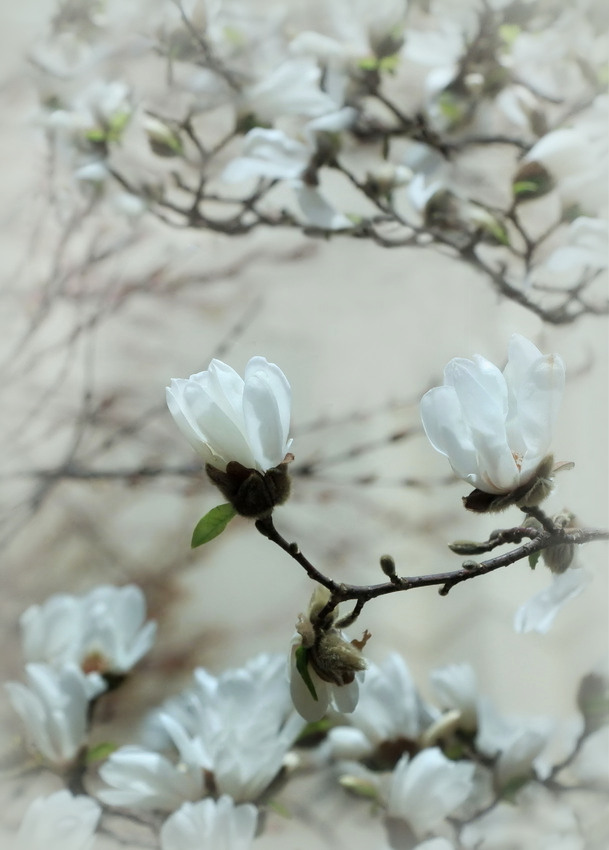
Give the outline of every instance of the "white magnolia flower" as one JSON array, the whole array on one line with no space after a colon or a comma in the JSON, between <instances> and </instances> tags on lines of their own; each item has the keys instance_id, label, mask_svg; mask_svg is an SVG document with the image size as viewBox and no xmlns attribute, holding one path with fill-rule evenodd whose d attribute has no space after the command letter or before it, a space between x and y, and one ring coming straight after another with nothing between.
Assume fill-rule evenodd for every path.
<instances>
[{"instance_id":1,"label":"white magnolia flower","mask_svg":"<svg viewBox=\"0 0 609 850\"><path fill-rule=\"evenodd\" d=\"M253 178L286 179L294 179L299 177L305 169L314 151L309 144L295 140L280 130L255 127L244 136L241 155L230 162L222 173L222 179L228 182L240 182Z\"/></svg>"},{"instance_id":2,"label":"white magnolia flower","mask_svg":"<svg viewBox=\"0 0 609 850\"><path fill-rule=\"evenodd\" d=\"M177 753L177 758L170 758L140 747L127 747L117 750L100 770L101 778L112 787L99 792L100 799L113 805L134 806L172 810L182 802L200 799L206 792L206 776L212 775L214 789L221 794L227 794L237 801L255 801L278 774L288 751L304 726L304 721L293 712L285 674L285 662L282 657L263 654L253 659L244 668L227 671L217 678L201 669L196 671L194 687L167 703L148 725L148 733L156 745L165 743Z\"/></svg>"},{"instance_id":3,"label":"white magnolia flower","mask_svg":"<svg viewBox=\"0 0 609 850\"><path fill-rule=\"evenodd\" d=\"M443 385L427 392L421 400L421 416L424 428L433 447L447 457L456 474L480 490L490 494L509 494L530 482L547 454L564 386L565 371L563 362L557 354L543 356L532 343L520 335L514 334L510 340L507 364L503 372L479 354L472 359L454 358L445 368Z\"/></svg>"},{"instance_id":4,"label":"white magnolia flower","mask_svg":"<svg viewBox=\"0 0 609 850\"><path fill-rule=\"evenodd\" d=\"M54 665L62 665L69 662L79 665L86 673L94 671L112 674L123 674L130 670L152 646L156 631L156 622L146 622L146 604L142 591L135 585L120 587L102 585L81 596L62 594L53 595L42 604L29 607L20 618L23 652L27 661L44 662Z\"/></svg>"},{"instance_id":5,"label":"white magnolia flower","mask_svg":"<svg viewBox=\"0 0 609 850\"><path fill-rule=\"evenodd\" d=\"M161 850L227 850L248 850L252 845L255 834L257 821L257 808L250 804L235 805L229 796L223 795L217 801L210 799L203 800L196 803L185 803L165 821L160 832Z\"/></svg>"},{"instance_id":6,"label":"white magnolia flower","mask_svg":"<svg viewBox=\"0 0 609 850\"><path fill-rule=\"evenodd\" d=\"M206 793L201 759L197 759L184 732L174 719L163 716L161 722L176 748L178 759L173 761L161 754L138 746L124 746L115 751L100 769L100 777L111 787L98 790L98 798L110 806L127 807L135 806L150 809L168 811L174 810L184 802L198 800Z\"/></svg>"},{"instance_id":7,"label":"white magnolia flower","mask_svg":"<svg viewBox=\"0 0 609 850\"><path fill-rule=\"evenodd\" d=\"M179 429L202 459L218 469L225 470L228 462L237 461L245 467L263 472L282 463L292 442L288 437L291 409L291 392L289 383L280 368L262 357L254 357L247 363L244 380L230 367L221 361L214 359L207 370L191 376L187 379L173 379L167 390L167 405Z\"/></svg>"},{"instance_id":8,"label":"white magnolia flower","mask_svg":"<svg viewBox=\"0 0 609 850\"><path fill-rule=\"evenodd\" d=\"M472 732L476 730L478 722L478 696L476 676L472 667L467 664L453 664L430 672L430 683L440 706L444 710L458 709L460 715L459 722L459 727L465 731Z\"/></svg>"},{"instance_id":9,"label":"white magnolia flower","mask_svg":"<svg viewBox=\"0 0 609 850\"><path fill-rule=\"evenodd\" d=\"M63 765L71 762L87 739L87 715L90 700L105 690L104 680L97 674L85 675L75 664L67 664L57 669L46 664L32 663L26 665L26 674L29 681L29 687L17 682L5 683L11 702L23 721L29 743L52 764Z\"/></svg>"},{"instance_id":10,"label":"white magnolia flower","mask_svg":"<svg viewBox=\"0 0 609 850\"><path fill-rule=\"evenodd\" d=\"M21 823L17 838L16 850L89 850L93 846L95 830L101 814L101 807L91 798L84 796L73 796L68 790L62 790L48 796L35 799L28 808Z\"/></svg>"},{"instance_id":11,"label":"white magnolia flower","mask_svg":"<svg viewBox=\"0 0 609 850\"><path fill-rule=\"evenodd\" d=\"M609 226L606 220L582 216L578 216L569 226L565 235L564 244L552 252L543 263L543 267L555 277L557 273L577 271L606 269L609 262Z\"/></svg>"},{"instance_id":12,"label":"white magnolia flower","mask_svg":"<svg viewBox=\"0 0 609 850\"><path fill-rule=\"evenodd\" d=\"M287 60L274 69L265 79L245 88L241 96L241 112L254 114L258 120L271 122L279 117L287 115L299 115L313 118L335 110L336 105L333 99L320 88L321 71L315 62L305 58Z\"/></svg>"},{"instance_id":13,"label":"white magnolia flower","mask_svg":"<svg viewBox=\"0 0 609 850\"><path fill-rule=\"evenodd\" d=\"M522 779L534 773L534 762L546 745L550 730L548 721L544 719L530 719L526 721L505 717L498 712L488 698L480 697L478 704L478 730L476 738L476 749L494 762L494 782L499 789L503 788L513 779Z\"/></svg>"},{"instance_id":14,"label":"white magnolia flower","mask_svg":"<svg viewBox=\"0 0 609 850\"><path fill-rule=\"evenodd\" d=\"M514 628L516 632L523 633L534 631L544 634L549 630L558 612L569 600L574 598L581 593L589 581L589 577L585 570L578 568L570 568L559 574L553 574L551 583L533 596L515 611Z\"/></svg>"},{"instance_id":15,"label":"white magnolia flower","mask_svg":"<svg viewBox=\"0 0 609 850\"><path fill-rule=\"evenodd\" d=\"M293 185L298 203L308 223L325 230L343 230L353 228L354 224L352 220L332 206L323 196L317 188L307 185L301 181L294 181Z\"/></svg>"},{"instance_id":16,"label":"white magnolia flower","mask_svg":"<svg viewBox=\"0 0 609 850\"><path fill-rule=\"evenodd\" d=\"M422 837L440 826L447 816L465 801L472 791L475 766L468 762L457 762L447 759L438 747L421 750L412 760L406 755L401 758L392 774L387 810L390 816L406 820L417 836Z\"/></svg>"}]
</instances>

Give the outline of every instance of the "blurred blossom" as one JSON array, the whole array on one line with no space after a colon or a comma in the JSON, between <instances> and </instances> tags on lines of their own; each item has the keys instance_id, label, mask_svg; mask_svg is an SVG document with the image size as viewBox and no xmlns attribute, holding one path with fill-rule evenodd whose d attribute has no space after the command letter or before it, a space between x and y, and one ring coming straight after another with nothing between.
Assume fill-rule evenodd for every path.
<instances>
[{"instance_id":1,"label":"blurred blossom","mask_svg":"<svg viewBox=\"0 0 609 850\"><path fill-rule=\"evenodd\" d=\"M478 724L478 696L476 676L472 667L468 664L454 664L432 671L429 676L432 689L440 706L444 710L458 709L460 716L459 727L467 732L474 732Z\"/></svg>"},{"instance_id":2,"label":"blurred blossom","mask_svg":"<svg viewBox=\"0 0 609 850\"><path fill-rule=\"evenodd\" d=\"M62 790L48 796L35 799L28 808L22 820L14 850L90 850L94 843L94 835L101 813L101 807L91 798L84 796L74 796L67 790Z\"/></svg>"},{"instance_id":3,"label":"blurred blossom","mask_svg":"<svg viewBox=\"0 0 609 850\"><path fill-rule=\"evenodd\" d=\"M217 678L202 669L195 671L193 687L169 702L148 721L147 733L155 745L173 749L178 757L173 759L140 747L125 747L117 750L100 770L101 778L112 787L99 792L100 799L114 805L130 805L170 810L183 801L199 799L209 791L206 777L212 777L212 787L217 793L230 795L235 801L252 801L259 797L280 771L285 757L304 725L304 721L293 712L285 672L285 662L282 657L263 654L253 659L243 668L226 671Z\"/></svg>"},{"instance_id":4,"label":"blurred blossom","mask_svg":"<svg viewBox=\"0 0 609 850\"><path fill-rule=\"evenodd\" d=\"M160 832L161 850L204 850L208 848L215 850L248 850L252 845L256 831L257 813L256 807L248 803L236 806L229 796L223 795L217 800L208 799L193 803L185 803L165 821Z\"/></svg>"},{"instance_id":5,"label":"blurred blossom","mask_svg":"<svg viewBox=\"0 0 609 850\"><path fill-rule=\"evenodd\" d=\"M245 467L263 472L282 463L292 443L288 436L291 412L291 391L289 383L280 368L262 357L253 357L247 363L244 380L230 367L221 361L214 359L207 370L191 376L187 379L173 379L167 390L167 405L181 432L204 461L217 469L224 470L230 461L236 461Z\"/></svg>"},{"instance_id":6,"label":"blurred blossom","mask_svg":"<svg viewBox=\"0 0 609 850\"><path fill-rule=\"evenodd\" d=\"M509 342L508 361L503 372L479 354L471 360L456 358L450 361L444 371L444 385L428 391L421 400L421 416L426 433L433 447L446 456L457 475L478 489L489 494L508 494L521 489L534 479L547 454L564 387L565 371L563 362L557 354L544 356L532 343L520 335L514 334Z\"/></svg>"},{"instance_id":7,"label":"blurred blossom","mask_svg":"<svg viewBox=\"0 0 609 850\"><path fill-rule=\"evenodd\" d=\"M514 629L520 633L527 633L533 631L544 634L549 630L557 614L566 603L580 594L590 580L588 575L584 569L571 567L561 574L553 574L551 583L535 594L516 611L514 622Z\"/></svg>"},{"instance_id":8,"label":"blurred blossom","mask_svg":"<svg viewBox=\"0 0 609 850\"><path fill-rule=\"evenodd\" d=\"M69 662L79 665L86 673L96 671L103 674L125 674L151 649L156 633L156 623L146 620L146 603L142 591L135 585L120 587L101 585L81 596L62 594L53 595L42 604L29 607L20 618L23 652L27 661L42 661L54 665L62 665Z\"/></svg>"},{"instance_id":9,"label":"blurred blossom","mask_svg":"<svg viewBox=\"0 0 609 850\"><path fill-rule=\"evenodd\" d=\"M321 71L316 63L304 58L298 58L285 61L269 73L267 77L243 89L240 100L240 112L247 114L253 114L259 122L273 122L278 116L297 115L314 118L337 109L334 100L320 88Z\"/></svg>"},{"instance_id":10,"label":"blurred blossom","mask_svg":"<svg viewBox=\"0 0 609 850\"><path fill-rule=\"evenodd\" d=\"M575 269L581 271L606 269L609 261L609 224L606 220L580 216L569 224L565 237L565 243L554 250L541 265L541 270L545 269L554 276L564 271L571 272Z\"/></svg>"},{"instance_id":11,"label":"blurred blossom","mask_svg":"<svg viewBox=\"0 0 609 850\"><path fill-rule=\"evenodd\" d=\"M75 664L66 664L57 669L46 664L32 663L25 665L29 686L14 682L5 683L11 702L24 723L27 741L48 761L59 766L68 765L87 741L89 701L105 691L105 683L98 674L85 675Z\"/></svg>"},{"instance_id":12,"label":"blurred blossom","mask_svg":"<svg viewBox=\"0 0 609 850\"><path fill-rule=\"evenodd\" d=\"M291 179L299 177L305 169L313 152L310 146L289 137L281 130L256 127L249 131L244 138L241 155L230 162L221 176L226 182L241 182L252 178Z\"/></svg>"},{"instance_id":13,"label":"blurred blossom","mask_svg":"<svg viewBox=\"0 0 609 850\"><path fill-rule=\"evenodd\" d=\"M389 815L407 821L417 836L424 836L439 827L452 812L464 802L473 790L473 778L475 767L472 763L451 761L437 748L429 748L422 751L411 759L406 755L401 758L392 774L387 809Z\"/></svg>"},{"instance_id":14,"label":"blurred blossom","mask_svg":"<svg viewBox=\"0 0 609 850\"><path fill-rule=\"evenodd\" d=\"M437 711L432 707L425 704L416 687L408 668L403 659L398 653L392 652L380 665L369 664L365 678L360 687L360 695L358 704L350 718L353 725L363 732L367 739L376 747L385 742L399 740L415 742L421 733L437 716Z\"/></svg>"}]
</instances>

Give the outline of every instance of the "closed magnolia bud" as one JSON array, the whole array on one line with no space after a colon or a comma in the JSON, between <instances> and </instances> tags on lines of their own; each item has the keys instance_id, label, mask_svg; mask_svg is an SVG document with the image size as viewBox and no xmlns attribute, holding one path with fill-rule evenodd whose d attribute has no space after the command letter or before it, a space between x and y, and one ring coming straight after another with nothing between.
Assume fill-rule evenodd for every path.
<instances>
[{"instance_id":1,"label":"closed magnolia bud","mask_svg":"<svg viewBox=\"0 0 609 850\"><path fill-rule=\"evenodd\" d=\"M541 554L545 564L554 574L560 574L566 571L571 564L574 556L575 550L574 544L568 543L560 543L543 550ZM574 526L574 514L565 511L553 517L554 524L560 528L566 529Z\"/></svg>"}]
</instances>

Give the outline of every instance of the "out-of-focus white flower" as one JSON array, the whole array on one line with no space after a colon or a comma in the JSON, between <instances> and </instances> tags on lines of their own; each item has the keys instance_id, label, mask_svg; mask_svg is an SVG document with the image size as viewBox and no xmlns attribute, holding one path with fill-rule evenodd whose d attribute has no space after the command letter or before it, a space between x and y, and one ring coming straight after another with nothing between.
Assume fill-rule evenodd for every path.
<instances>
[{"instance_id":1,"label":"out-of-focus white flower","mask_svg":"<svg viewBox=\"0 0 609 850\"><path fill-rule=\"evenodd\" d=\"M95 830L101 813L101 807L92 799L83 795L74 797L68 790L62 790L48 796L35 799L27 809L20 826L15 850L89 850L93 846Z\"/></svg>"},{"instance_id":2,"label":"out-of-focus white flower","mask_svg":"<svg viewBox=\"0 0 609 850\"><path fill-rule=\"evenodd\" d=\"M418 692L409 670L402 657L393 651L380 665L369 664L365 678L360 687L359 702L350 719L353 724L364 733L369 741L375 746L385 742L397 739L416 741L423 730L437 716L437 712L425 704Z\"/></svg>"},{"instance_id":3,"label":"out-of-focus white flower","mask_svg":"<svg viewBox=\"0 0 609 850\"><path fill-rule=\"evenodd\" d=\"M554 275L563 272L571 272L575 269L582 270L598 270L607 268L609 260L609 226L607 220L592 218L585 216L578 216L569 226L565 235L565 243L550 254L541 266Z\"/></svg>"},{"instance_id":4,"label":"out-of-focus white flower","mask_svg":"<svg viewBox=\"0 0 609 850\"><path fill-rule=\"evenodd\" d=\"M53 595L42 604L29 607L20 618L23 652L27 661L44 662L54 665L62 665L69 662L76 664L86 673L95 671L105 674L123 674L130 670L152 646L156 631L156 622L146 622L146 603L142 591L135 585L120 587L102 585L81 596L62 594Z\"/></svg>"},{"instance_id":5,"label":"out-of-focus white flower","mask_svg":"<svg viewBox=\"0 0 609 850\"><path fill-rule=\"evenodd\" d=\"M101 778L113 787L99 792L100 800L115 805L129 805L170 810L185 801L198 799L206 793L206 776L213 775L213 785L217 793L230 795L236 801L256 800L280 771L286 754L304 726L304 721L293 712L285 674L285 660L280 656L261 655L253 659L244 668L227 671L217 678L201 669L195 671L195 686L165 705L148 726L148 732L159 746L159 737L177 751L178 757L176 761L140 747L128 747L117 750L100 770Z\"/></svg>"},{"instance_id":6,"label":"out-of-focus white flower","mask_svg":"<svg viewBox=\"0 0 609 850\"><path fill-rule=\"evenodd\" d=\"M223 795L217 801L208 799L193 803L185 803L165 821L160 832L161 850L203 850L207 848L215 850L248 850L252 846L257 824L257 808L250 804L235 805L229 796Z\"/></svg>"},{"instance_id":7,"label":"out-of-focus white flower","mask_svg":"<svg viewBox=\"0 0 609 850\"><path fill-rule=\"evenodd\" d=\"M478 722L478 696L476 676L472 667L467 664L453 664L430 672L430 684L441 708L445 710L457 709L460 715L459 727L468 732L472 732L476 730Z\"/></svg>"},{"instance_id":8,"label":"out-of-focus white flower","mask_svg":"<svg viewBox=\"0 0 609 850\"><path fill-rule=\"evenodd\" d=\"M533 343L515 333L509 343L508 362L503 372L479 354L471 360L456 358L450 361L444 371L444 385L428 391L421 400L421 416L424 428L433 447L447 457L455 473L481 491L488 494L511 494L532 482L547 454L564 386L565 372L563 361L557 354L543 356Z\"/></svg>"},{"instance_id":9,"label":"out-of-focus white flower","mask_svg":"<svg viewBox=\"0 0 609 850\"><path fill-rule=\"evenodd\" d=\"M75 664L67 664L57 669L46 664L32 663L26 665L26 674L29 681L29 687L13 681L5 684L12 703L25 725L28 742L47 760L56 765L64 765L71 762L87 739L87 717L89 701L105 690L105 683L98 674L85 675Z\"/></svg>"},{"instance_id":10,"label":"out-of-focus white flower","mask_svg":"<svg viewBox=\"0 0 609 850\"><path fill-rule=\"evenodd\" d=\"M256 127L249 131L245 136L241 155L229 163L221 175L226 182L238 182L261 177L272 179L294 179L299 177L306 167L313 152L310 146L289 137L283 131Z\"/></svg>"},{"instance_id":11,"label":"out-of-focus white flower","mask_svg":"<svg viewBox=\"0 0 609 850\"><path fill-rule=\"evenodd\" d=\"M401 758L396 767L391 778L387 810L389 815L407 821L417 836L424 836L441 825L448 815L464 802L473 790L473 778L475 767L472 763L456 762L447 759L439 748L430 748L422 751L411 759L406 755Z\"/></svg>"},{"instance_id":12,"label":"out-of-focus white flower","mask_svg":"<svg viewBox=\"0 0 609 850\"><path fill-rule=\"evenodd\" d=\"M325 230L341 230L353 228L354 222L330 204L322 195L317 188L307 185L301 181L295 181L294 186L297 201L308 223Z\"/></svg>"},{"instance_id":13,"label":"out-of-focus white flower","mask_svg":"<svg viewBox=\"0 0 609 850\"><path fill-rule=\"evenodd\" d=\"M525 722L506 717L498 713L489 699L481 696L478 703L478 731L476 739L476 748L483 754L494 761L493 777L496 789L503 789L512 780L522 780L534 774L534 761L546 745L550 729L548 721L541 719Z\"/></svg>"},{"instance_id":14,"label":"out-of-focus white flower","mask_svg":"<svg viewBox=\"0 0 609 850\"><path fill-rule=\"evenodd\" d=\"M188 737L178 723L172 718L163 715L160 720L167 734L174 744L179 756L175 763L163 755L138 746L124 746L115 751L100 769L100 777L111 787L98 790L98 797L108 805L123 807L135 806L166 811L174 810L184 802L200 799L205 793L205 787L203 771L210 761L201 756L200 752L195 753Z\"/></svg>"},{"instance_id":15,"label":"out-of-focus white flower","mask_svg":"<svg viewBox=\"0 0 609 850\"><path fill-rule=\"evenodd\" d=\"M516 632L523 633L534 631L544 634L549 630L557 614L566 603L580 594L591 579L583 568L571 568L560 574L553 574L551 583L533 596L516 610L514 625Z\"/></svg>"},{"instance_id":16,"label":"out-of-focus white flower","mask_svg":"<svg viewBox=\"0 0 609 850\"><path fill-rule=\"evenodd\" d=\"M244 113L254 114L258 120L272 122L278 117L288 115L299 115L307 117L317 117L325 113L333 111L336 107L334 100L320 88L321 71L315 62L305 58L287 60L277 67L264 79L244 88L240 100L240 110Z\"/></svg>"},{"instance_id":17,"label":"out-of-focus white flower","mask_svg":"<svg viewBox=\"0 0 609 850\"><path fill-rule=\"evenodd\" d=\"M288 437L291 411L291 392L289 383L280 368L262 357L253 357L247 363L244 380L230 367L221 361L214 359L207 370L191 376L187 379L173 379L167 390L167 404L178 428L205 462L218 469L225 470L229 461L236 461L245 467L263 472L282 463L292 442Z\"/></svg>"}]
</instances>

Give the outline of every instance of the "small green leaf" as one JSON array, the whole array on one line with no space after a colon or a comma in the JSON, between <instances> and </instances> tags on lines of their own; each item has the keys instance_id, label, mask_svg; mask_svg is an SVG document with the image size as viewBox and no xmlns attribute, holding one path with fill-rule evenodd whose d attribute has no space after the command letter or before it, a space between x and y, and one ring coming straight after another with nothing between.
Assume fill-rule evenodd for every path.
<instances>
[{"instance_id":1,"label":"small green leaf","mask_svg":"<svg viewBox=\"0 0 609 850\"><path fill-rule=\"evenodd\" d=\"M107 758L110 755L117 749L117 744L110 742L101 742L88 750L86 754L86 764L92 764Z\"/></svg>"},{"instance_id":2,"label":"small green leaf","mask_svg":"<svg viewBox=\"0 0 609 850\"><path fill-rule=\"evenodd\" d=\"M317 738L325 735L333 725L333 721L327 717L320 719L322 720L307 723L307 724L297 738L296 743L306 741L311 738Z\"/></svg>"},{"instance_id":3,"label":"small green leaf","mask_svg":"<svg viewBox=\"0 0 609 850\"><path fill-rule=\"evenodd\" d=\"M266 805L268 808L284 819L291 820L293 816L289 809L282 803L274 799L267 801Z\"/></svg>"},{"instance_id":4,"label":"small green leaf","mask_svg":"<svg viewBox=\"0 0 609 850\"><path fill-rule=\"evenodd\" d=\"M296 651L296 664L297 670L305 683L311 695L316 702L318 701L318 697L308 669L308 653L306 647L300 646Z\"/></svg>"},{"instance_id":5,"label":"small green leaf","mask_svg":"<svg viewBox=\"0 0 609 850\"><path fill-rule=\"evenodd\" d=\"M379 800L379 790L374 783L358 776L348 775L344 775L339 778L339 784L344 788L356 796L378 802Z\"/></svg>"},{"instance_id":6,"label":"small green leaf","mask_svg":"<svg viewBox=\"0 0 609 850\"><path fill-rule=\"evenodd\" d=\"M222 533L230 521L237 514L234 508L229 502L218 506L209 511L197 524L193 532L191 543L191 548L195 548L208 542Z\"/></svg>"},{"instance_id":7,"label":"small green leaf","mask_svg":"<svg viewBox=\"0 0 609 850\"><path fill-rule=\"evenodd\" d=\"M531 569L534 570L537 564L541 554L541 550L529 555L528 559L529 563Z\"/></svg>"},{"instance_id":8,"label":"small green leaf","mask_svg":"<svg viewBox=\"0 0 609 850\"><path fill-rule=\"evenodd\" d=\"M518 776L511 779L501 788L501 799L510 804L515 805L518 792L532 780L530 775L525 776Z\"/></svg>"}]
</instances>

